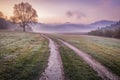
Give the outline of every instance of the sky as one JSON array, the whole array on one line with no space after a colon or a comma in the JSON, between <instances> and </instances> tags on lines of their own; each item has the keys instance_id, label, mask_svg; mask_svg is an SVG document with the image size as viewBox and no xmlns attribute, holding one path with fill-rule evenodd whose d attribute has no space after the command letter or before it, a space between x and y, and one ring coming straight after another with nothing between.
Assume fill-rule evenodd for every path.
<instances>
[{"instance_id":1,"label":"sky","mask_svg":"<svg viewBox=\"0 0 120 80\"><path fill-rule=\"evenodd\" d=\"M64 23L68 22L73 23L79 23L88 24L96 21L103 20L109 20L116 21L120 20L120 0L0 0L0 11L4 13L4 15L8 16L9 17L13 15L13 10L14 4L17 4L21 2L27 2L32 5L33 8L37 11L39 22L44 23Z\"/></svg>"}]
</instances>

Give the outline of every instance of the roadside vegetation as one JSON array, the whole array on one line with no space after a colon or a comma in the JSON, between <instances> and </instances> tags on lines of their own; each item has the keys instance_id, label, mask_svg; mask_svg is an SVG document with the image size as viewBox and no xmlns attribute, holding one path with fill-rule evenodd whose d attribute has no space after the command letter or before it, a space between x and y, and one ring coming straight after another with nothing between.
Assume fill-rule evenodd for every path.
<instances>
[{"instance_id":1,"label":"roadside vegetation","mask_svg":"<svg viewBox=\"0 0 120 80\"><path fill-rule=\"evenodd\" d=\"M39 80L40 75L43 71L46 66L49 54L48 47L48 41L43 38L40 34L30 33L26 33L12 32L0 31L0 80Z\"/></svg>"},{"instance_id":2,"label":"roadside vegetation","mask_svg":"<svg viewBox=\"0 0 120 80\"><path fill-rule=\"evenodd\" d=\"M120 75L120 40L118 39L107 38L101 37L90 36L84 35L56 35L56 36L65 40L72 44L78 48L89 54L95 58L97 60L107 67L108 67L108 69L112 71L114 73L116 73L119 77Z\"/></svg>"}]
</instances>

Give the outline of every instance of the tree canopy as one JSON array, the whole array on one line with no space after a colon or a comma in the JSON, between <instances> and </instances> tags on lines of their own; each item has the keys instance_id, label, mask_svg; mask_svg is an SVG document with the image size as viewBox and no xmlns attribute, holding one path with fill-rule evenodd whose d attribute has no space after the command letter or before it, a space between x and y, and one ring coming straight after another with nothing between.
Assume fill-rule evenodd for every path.
<instances>
[{"instance_id":1,"label":"tree canopy","mask_svg":"<svg viewBox=\"0 0 120 80\"><path fill-rule=\"evenodd\" d=\"M15 23L19 23L22 28L23 26L23 31L26 31L26 25L27 27L28 23L35 22L37 21L37 17L38 17L36 10L33 8L32 7L29 3L25 2L27 3L22 2L18 4L15 4L14 7L14 15L15 16L11 17L11 20L15 22Z\"/></svg>"}]
</instances>

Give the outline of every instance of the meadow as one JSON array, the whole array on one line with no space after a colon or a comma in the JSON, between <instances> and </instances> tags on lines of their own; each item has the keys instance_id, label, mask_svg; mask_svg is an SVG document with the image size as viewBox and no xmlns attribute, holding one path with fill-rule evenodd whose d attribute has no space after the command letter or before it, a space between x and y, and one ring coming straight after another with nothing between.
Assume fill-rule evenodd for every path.
<instances>
[{"instance_id":1,"label":"meadow","mask_svg":"<svg viewBox=\"0 0 120 80\"><path fill-rule=\"evenodd\" d=\"M83 60L81 59L83 58L81 58L73 51L64 45L61 45L61 43L59 43L59 48L63 63L65 76L65 80L101 80L101 79L95 71Z\"/></svg>"},{"instance_id":2,"label":"meadow","mask_svg":"<svg viewBox=\"0 0 120 80\"><path fill-rule=\"evenodd\" d=\"M47 61L49 56L48 41L41 36L40 34L30 33L11 32L4 31L0 31L0 80L37 80L39 79L41 74L44 70L47 64Z\"/></svg>"},{"instance_id":3,"label":"meadow","mask_svg":"<svg viewBox=\"0 0 120 80\"><path fill-rule=\"evenodd\" d=\"M41 36L43 35L36 33L22 32L16 32L0 31L0 80L39 80L43 71L44 71L47 66L49 54L49 48L48 44L49 44L48 40L43 37ZM120 40L118 39L101 37L84 35L73 35L53 34L51 35L46 35L49 37L54 41L56 42L59 48L59 51L62 59L64 72L65 80L101 80L100 75L99 77L96 71L95 71L81 58L72 50L63 44L59 41L56 39L60 38L66 41L75 46L84 52L85 52L90 55L97 60L111 71L119 76L120 76Z\"/></svg>"},{"instance_id":4,"label":"meadow","mask_svg":"<svg viewBox=\"0 0 120 80\"><path fill-rule=\"evenodd\" d=\"M104 65L105 66L111 71L114 73L115 73L120 76L120 40L118 39L111 38L99 37L95 36L81 35L64 35L58 34L60 35L54 35L55 37L60 38L70 43L78 48L83 51L87 53L88 54L89 54Z\"/></svg>"}]
</instances>

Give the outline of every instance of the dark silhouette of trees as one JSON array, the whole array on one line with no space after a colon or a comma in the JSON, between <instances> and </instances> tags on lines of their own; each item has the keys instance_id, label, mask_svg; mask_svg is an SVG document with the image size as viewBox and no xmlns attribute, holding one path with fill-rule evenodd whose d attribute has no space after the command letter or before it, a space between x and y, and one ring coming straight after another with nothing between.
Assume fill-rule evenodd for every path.
<instances>
[{"instance_id":1,"label":"dark silhouette of trees","mask_svg":"<svg viewBox=\"0 0 120 80\"><path fill-rule=\"evenodd\" d=\"M114 37L119 38L120 38L120 28L116 30L114 36Z\"/></svg>"},{"instance_id":2,"label":"dark silhouette of trees","mask_svg":"<svg viewBox=\"0 0 120 80\"><path fill-rule=\"evenodd\" d=\"M0 18L4 18L4 16L2 12L0 10Z\"/></svg>"},{"instance_id":3,"label":"dark silhouette of trees","mask_svg":"<svg viewBox=\"0 0 120 80\"><path fill-rule=\"evenodd\" d=\"M87 33L90 35L100 36L111 37L116 38L120 38L120 21L115 24L110 25L112 26L107 26L107 27L95 30L94 30L90 32Z\"/></svg>"},{"instance_id":4,"label":"dark silhouette of trees","mask_svg":"<svg viewBox=\"0 0 120 80\"><path fill-rule=\"evenodd\" d=\"M37 16L38 18L36 10L32 8L32 6L30 4L26 2L27 3L22 2L18 4L15 4L14 7L14 16L10 18L12 22L19 23L22 28L23 26L23 31L26 31L26 26L28 26L28 24L32 22L36 22L37 20Z\"/></svg>"},{"instance_id":5,"label":"dark silhouette of trees","mask_svg":"<svg viewBox=\"0 0 120 80\"><path fill-rule=\"evenodd\" d=\"M5 18L0 18L0 29L8 29L9 22L4 19Z\"/></svg>"},{"instance_id":6,"label":"dark silhouette of trees","mask_svg":"<svg viewBox=\"0 0 120 80\"><path fill-rule=\"evenodd\" d=\"M5 16L4 15L0 10L0 29L7 29L8 27L7 17Z\"/></svg>"},{"instance_id":7,"label":"dark silhouette of trees","mask_svg":"<svg viewBox=\"0 0 120 80\"><path fill-rule=\"evenodd\" d=\"M0 11L0 18L7 20L8 19L7 16L4 15L3 12Z\"/></svg>"},{"instance_id":8,"label":"dark silhouette of trees","mask_svg":"<svg viewBox=\"0 0 120 80\"><path fill-rule=\"evenodd\" d=\"M7 20L7 16L4 15L3 12L0 11L0 18Z\"/></svg>"}]
</instances>

